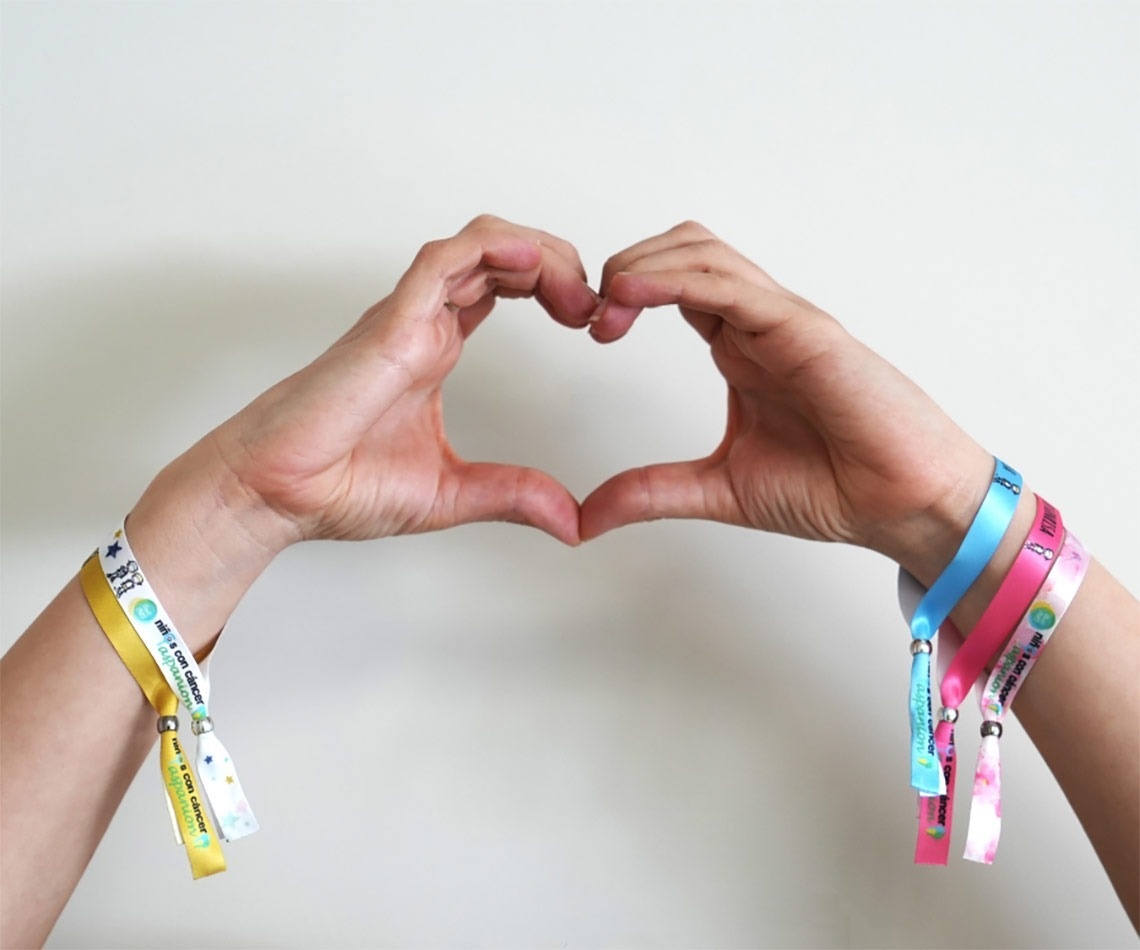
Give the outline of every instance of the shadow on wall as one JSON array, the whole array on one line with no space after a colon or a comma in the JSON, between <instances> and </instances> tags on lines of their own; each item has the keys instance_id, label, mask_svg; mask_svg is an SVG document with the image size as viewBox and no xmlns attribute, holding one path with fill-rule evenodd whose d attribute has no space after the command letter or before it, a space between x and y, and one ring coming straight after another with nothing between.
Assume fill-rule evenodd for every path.
<instances>
[{"instance_id":1,"label":"shadow on wall","mask_svg":"<svg viewBox=\"0 0 1140 950\"><path fill-rule=\"evenodd\" d=\"M233 263L170 253L132 269L82 271L4 287L1 418L4 436L2 517L6 528L64 529L91 512L126 510L160 467L265 389L309 362L345 331L365 309L388 292L398 277L397 270L248 271ZM448 388L449 419L497 448L503 437L520 441L501 414L519 415L517 393L544 392L549 384L540 361L527 352L503 352L502 339L495 353L472 353ZM568 400L557 400L546 413L541 427L524 434L550 433L541 450L550 469L571 468L582 456L571 438L576 412Z\"/></svg>"},{"instance_id":2,"label":"shadow on wall","mask_svg":"<svg viewBox=\"0 0 1140 950\"><path fill-rule=\"evenodd\" d=\"M171 253L134 268L66 273L25 285L5 286L3 305L3 518L6 529L65 527L91 511L124 511L159 468L271 383L307 362L352 322L352 313L362 310L360 275L249 274L234 265Z\"/></svg>"},{"instance_id":3,"label":"shadow on wall","mask_svg":"<svg viewBox=\"0 0 1140 950\"><path fill-rule=\"evenodd\" d=\"M68 529L89 512L126 511L156 471L263 391L315 358L397 282L399 271L361 266L324 270L244 268L238 263L170 251L136 267L65 272L22 284L9 279L3 290L2 423L4 434L2 516L6 528ZM671 352L670 330L656 330L651 346L600 348L584 333L556 326L530 301L503 301L471 341L445 388L445 420L461 454L474 458L497 458L545 468L580 495L620 468L648 460L659 450L688 457L710 451L719 442L721 419L713 417L697 442L677 442L680 416L694 407L691 393L668 382L668 365L653 374L662 384L656 393L636 384L647 363ZM706 383L715 375L702 345L681 326L689 383L702 372ZM629 459L632 431L649 456ZM615 466L602 439L619 455ZM724 400L716 380L717 413Z\"/></svg>"}]
</instances>

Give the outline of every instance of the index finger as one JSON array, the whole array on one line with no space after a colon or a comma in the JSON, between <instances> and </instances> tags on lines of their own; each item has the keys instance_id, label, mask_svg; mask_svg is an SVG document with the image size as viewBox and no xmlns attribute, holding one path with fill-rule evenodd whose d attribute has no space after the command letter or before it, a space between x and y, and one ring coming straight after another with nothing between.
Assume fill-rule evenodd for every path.
<instances>
[{"instance_id":1,"label":"index finger","mask_svg":"<svg viewBox=\"0 0 1140 950\"><path fill-rule=\"evenodd\" d=\"M824 343L819 331L836 329L839 325L828 315L804 302L737 276L682 270L616 274L611 282L608 297L624 307L638 309L672 304L718 317L736 329L751 336L755 344L749 347L753 359L779 377L801 368Z\"/></svg>"},{"instance_id":2,"label":"index finger","mask_svg":"<svg viewBox=\"0 0 1140 950\"><path fill-rule=\"evenodd\" d=\"M481 266L500 269L506 272L528 272L538 268L542 257L542 250L536 241L515 230L493 230L480 232L464 231L449 239L427 242L418 252L412 264L399 281L390 299L392 306L414 319L430 319L445 305L450 287Z\"/></svg>"},{"instance_id":3,"label":"index finger","mask_svg":"<svg viewBox=\"0 0 1140 950\"><path fill-rule=\"evenodd\" d=\"M478 303L483 317L491 309L481 302L491 293L501 296L533 296L557 322L574 327L584 327L597 302L597 297L586 283L586 273L577 251L570 243L547 232L523 226L489 215L480 215L467 224L455 237L425 245L402 283L409 286L418 284L423 293L418 308L421 314L439 312L432 282L433 275L445 288L443 302L455 309L472 307ZM468 322L468 333L478 321L473 319ZM416 309L414 292L410 304ZM402 295L395 303L404 303Z\"/></svg>"}]
</instances>

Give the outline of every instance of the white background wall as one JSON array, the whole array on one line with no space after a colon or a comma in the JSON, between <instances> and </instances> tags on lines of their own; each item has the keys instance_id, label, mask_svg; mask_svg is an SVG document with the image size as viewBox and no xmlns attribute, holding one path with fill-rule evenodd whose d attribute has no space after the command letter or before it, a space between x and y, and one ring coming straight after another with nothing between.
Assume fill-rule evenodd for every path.
<instances>
[{"instance_id":1,"label":"white background wall","mask_svg":"<svg viewBox=\"0 0 1140 950\"><path fill-rule=\"evenodd\" d=\"M311 358L392 285L419 245L488 210L576 241L594 277L608 254L690 216L708 225L916 377L973 435L1020 469L1131 589L1139 589L1137 262L1140 258L1140 15L1134 3L1000 5L646 3L3 4L3 643L11 642L166 461L269 384ZM144 768L52 938L52 946L772 946L1137 947L1137 941L1079 827L1033 747L1015 727L1005 740L1007 822L995 867L954 860L947 869L913 868L913 802L905 776L907 635L895 608L893 566L874 555L705 524L658 522L571 551L517 526L474 526L438 536L292 549L270 568L233 618L216 669L216 706L264 831L227 849L229 873L194 885L169 833L156 777ZM625 342L604 349L515 303L480 329L447 389L448 427L461 453L542 465L581 495L620 467L707 452L721 436L723 390L697 337L670 312L648 315ZM192 939L173 932L170 909L205 907ZM304 703L279 703L284 685L304 684ZM94 709L85 742L113 729Z\"/></svg>"}]
</instances>

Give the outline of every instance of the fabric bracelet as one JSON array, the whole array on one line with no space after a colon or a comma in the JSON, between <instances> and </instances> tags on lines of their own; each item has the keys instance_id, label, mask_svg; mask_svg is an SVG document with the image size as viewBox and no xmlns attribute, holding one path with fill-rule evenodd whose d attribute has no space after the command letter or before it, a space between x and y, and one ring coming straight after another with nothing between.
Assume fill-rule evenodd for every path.
<instances>
[{"instance_id":1,"label":"fabric bracelet","mask_svg":"<svg viewBox=\"0 0 1140 950\"><path fill-rule=\"evenodd\" d=\"M910 621L912 661L910 683L911 784L920 794L936 796L945 792L945 779L938 762L932 717L930 663L931 641L938 629L993 556L1012 520L1021 490L1022 478L1020 474L997 458L989 488L959 548L951 561L917 605Z\"/></svg>"},{"instance_id":2,"label":"fabric bracelet","mask_svg":"<svg viewBox=\"0 0 1140 950\"><path fill-rule=\"evenodd\" d=\"M211 821L190 762L180 746L177 736L177 698L166 682L159 668L136 634L109 585L97 556L94 552L84 564L80 572L81 587L99 625L159 717L161 775L178 835L185 847L193 877L197 879L224 871L226 867L219 840Z\"/></svg>"},{"instance_id":3,"label":"fabric bracelet","mask_svg":"<svg viewBox=\"0 0 1140 950\"><path fill-rule=\"evenodd\" d=\"M256 832L259 826L245 795L232 759L216 733L209 712L210 683L144 575L130 546L124 528L120 526L107 544L98 549L101 566L120 607L172 690L190 712L192 730L197 737L196 760L199 777L224 839L232 841Z\"/></svg>"},{"instance_id":4,"label":"fabric bracelet","mask_svg":"<svg viewBox=\"0 0 1140 950\"><path fill-rule=\"evenodd\" d=\"M997 849L1001 827L1001 772L999 740L1003 729L1002 723L1016 695L1074 599L1086 575L1090 561L1086 550L1071 532L1066 532L1063 545L1043 585L1032 601L996 664L979 698L983 721L981 725L982 740L976 767L965 855L966 859L987 864L992 863Z\"/></svg>"},{"instance_id":5,"label":"fabric bracelet","mask_svg":"<svg viewBox=\"0 0 1140 950\"><path fill-rule=\"evenodd\" d=\"M1036 495L1036 511L1033 524L1012 566L989 604L964 642L952 621L947 620L941 629L938 647L939 668L941 672L943 658L951 656L952 644L961 643L940 677L941 706L935 731L935 743L947 791L938 797L920 797L915 863L945 865L948 861L952 825L957 754L954 727L961 704L1024 612L1043 583L1058 552L1063 534L1063 522L1057 509Z\"/></svg>"}]
</instances>

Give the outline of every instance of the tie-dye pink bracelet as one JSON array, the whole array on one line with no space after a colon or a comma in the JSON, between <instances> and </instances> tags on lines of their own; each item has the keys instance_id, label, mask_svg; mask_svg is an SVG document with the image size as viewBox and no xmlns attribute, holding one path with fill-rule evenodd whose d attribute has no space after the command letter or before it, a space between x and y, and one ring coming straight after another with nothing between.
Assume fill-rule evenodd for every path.
<instances>
[{"instance_id":1,"label":"tie-dye pink bracelet","mask_svg":"<svg viewBox=\"0 0 1140 950\"><path fill-rule=\"evenodd\" d=\"M918 798L918 830L914 863L945 865L948 861L952 822L956 756L954 725L958 718L959 707L1028 606L1042 585L1057 554L1064 534L1062 519L1058 510L1036 495L1036 512L1033 524L1011 568L991 601L964 642L950 620L945 624L938 640L939 665L945 664L940 683L941 706L935 732L935 743L946 784L946 795ZM960 642L961 646L952 654L951 645Z\"/></svg>"},{"instance_id":2,"label":"tie-dye pink bracelet","mask_svg":"<svg viewBox=\"0 0 1140 950\"><path fill-rule=\"evenodd\" d=\"M998 844L1001 827L1001 778L999 746L1003 720L1020 688L1078 592L1090 565L1090 558L1078 539L1070 532L1066 532L1063 545L1046 579L999 658L979 700L983 718L981 729L982 740L976 767L965 858L987 864L992 863Z\"/></svg>"}]
</instances>

